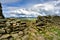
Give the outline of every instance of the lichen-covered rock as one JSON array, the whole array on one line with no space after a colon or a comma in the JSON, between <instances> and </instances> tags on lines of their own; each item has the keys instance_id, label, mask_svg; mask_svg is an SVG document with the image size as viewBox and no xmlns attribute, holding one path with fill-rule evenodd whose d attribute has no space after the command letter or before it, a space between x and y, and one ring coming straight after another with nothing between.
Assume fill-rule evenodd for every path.
<instances>
[{"instance_id":1,"label":"lichen-covered rock","mask_svg":"<svg viewBox=\"0 0 60 40\"><path fill-rule=\"evenodd\" d=\"M6 33L10 33L12 30L8 28L7 30L6 28Z\"/></svg>"},{"instance_id":2,"label":"lichen-covered rock","mask_svg":"<svg viewBox=\"0 0 60 40\"><path fill-rule=\"evenodd\" d=\"M21 31L17 34L19 35L23 35L23 31Z\"/></svg>"},{"instance_id":3,"label":"lichen-covered rock","mask_svg":"<svg viewBox=\"0 0 60 40\"><path fill-rule=\"evenodd\" d=\"M5 30L4 29L0 29L0 34L6 33L5 32Z\"/></svg>"},{"instance_id":4,"label":"lichen-covered rock","mask_svg":"<svg viewBox=\"0 0 60 40\"><path fill-rule=\"evenodd\" d=\"M7 40L14 40L14 38L12 37Z\"/></svg>"},{"instance_id":5,"label":"lichen-covered rock","mask_svg":"<svg viewBox=\"0 0 60 40\"><path fill-rule=\"evenodd\" d=\"M5 34L1 36L0 39L2 39L10 37L10 34Z\"/></svg>"},{"instance_id":6,"label":"lichen-covered rock","mask_svg":"<svg viewBox=\"0 0 60 40\"><path fill-rule=\"evenodd\" d=\"M4 39L0 39L3 40L9 40L6 38L2 38Z\"/></svg>"},{"instance_id":7,"label":"lichen-covered rock","mask_svg":"<svg viewBox=\"0 0 60 40\"><path fill-rule=\"evenodd\" d=\"M44 40L46 39L42 36L37 36L37 40Z\"/></svg>"},{"instance_id":8,"label":"lichen-covered rock","mask_svg":"<svg viewBox=\"0 0 60 40\"><path fill-rule=\"evenodd\" d=\"M14 33L16 34L11 34L12 37L15 38L19 36L18 33Z\"/></svg>"},{"instance_id":9,"label":"lichen-covered rock","mask_svg":"<svg viewBox=\"0 0 60 40\"><path fill-rule=\"evenodd\" d=\"M22 37L22 40L29 40L29 37L28 39L29 35L26 35Z\"/></svg>"},{"instance_id":10,"label":"lichen-covered rock","mask_svg":"<svg viewBox=\"0 0 60 40\"><path fill-rule=\"evenodd\" d=\"M10 26L10 22L7 22L5 23L8 28Z\"/></svg>"}]
</instances>

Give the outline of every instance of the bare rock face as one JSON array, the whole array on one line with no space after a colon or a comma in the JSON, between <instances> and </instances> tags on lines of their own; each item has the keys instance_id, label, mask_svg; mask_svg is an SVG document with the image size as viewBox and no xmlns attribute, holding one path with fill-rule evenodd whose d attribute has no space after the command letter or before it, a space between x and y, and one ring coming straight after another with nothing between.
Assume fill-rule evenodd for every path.
<instances>
[{"instance_id":1,"label":"bare rock face","mask_svg":"<svg viewBox=\"0 0 60 40\"><path fill-rule=\"evenodd\" d=\"M4 18L3 14L2 13L2 7L0 2L0 19Z\"/></svg>"}]
</instances>

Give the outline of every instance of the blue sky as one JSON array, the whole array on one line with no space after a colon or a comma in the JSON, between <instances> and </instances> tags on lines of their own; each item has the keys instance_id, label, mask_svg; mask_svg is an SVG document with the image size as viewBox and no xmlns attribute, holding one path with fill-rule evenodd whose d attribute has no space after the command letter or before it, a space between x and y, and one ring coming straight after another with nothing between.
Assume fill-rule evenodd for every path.
<instances>
[{"instance_id":1,"label":"blue sky","mask_svg":"<svg viewBox=\"0 0 60 40\"><path fill-rule=\"evenodd\" d=\"M24 7L31 6L35 4L43 3L51 1L58 1L56 0L1 0L3 6L8 6L19 7Z\"/></svg>"},{"instance_id":2,"label":"blue sky","mask_svg":"<svg viewBox=\"0 0 60 40\"><path fill-rule=\"evenodd\" d=\"M15 10L21 8L29 8L33 6L34 5L38 4L42 4L50 2L56 1L56 2L60 0L0 0L2 4L3 10L4 17L5 15L6 17L6 13L10 13L6 11L8 11ZM7 14L7 16L8 15L10 14Z\"/></svg>"}]
</instances>

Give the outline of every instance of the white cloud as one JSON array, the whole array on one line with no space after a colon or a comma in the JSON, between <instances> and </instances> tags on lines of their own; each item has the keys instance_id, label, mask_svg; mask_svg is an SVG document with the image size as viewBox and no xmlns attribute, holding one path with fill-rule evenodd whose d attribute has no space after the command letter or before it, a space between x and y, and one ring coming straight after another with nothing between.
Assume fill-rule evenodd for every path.
<instances>
[{"instance_id":1,"label":"white cloud","mask_svg":"<svg viewBox=\"0 0 60 40\"><path fill-rule=\"evenodd\" d=\"M59 14L60 12L58 11L56 11L56 14Z\"/></svg>"},{"instance_id":2,"label":"white cloud","mask_svg":"<svg viewBox=\"0 0 60 40\"><path fill-rule=\"evenodd\" d=\"M15 14L24 14L26 15L21 15L18 17L37 17L38 15L45 16L49 14L52 15L56 14L59 15L60 14L59 9L60 11L60 7L59 7L56 5L60 3L59 1L60 1L60 0L56 1L50 2L49 2L41 4L37 4L35 5L31 8L25 9L26 8L14 7L10 7L2 8L8 10L8 11L3 12L6 13L10 13L10 16L16 17L19 16Z\"/></svg>"},{"instance_id":3,"label":"white cloud","mask_svg":"<svg viewBox=\"0 0 60 40\"><path fill-rule=\"evenodd\" d=\"M45 3L43 4L38 4L33 7L37 8L41 8L46 10L46 11L54 9L54 5Z\"/></svg>"},{"instance_id":4,"label":"white cloud","mask_svg":"<svg viewBox=\"0 0 60 40\"><path fill-rule=\"evenodd\" d=\"M17 16L14 14L10 14L11 18L12 16L15 17Z\"/></svg>"}]
</instances>

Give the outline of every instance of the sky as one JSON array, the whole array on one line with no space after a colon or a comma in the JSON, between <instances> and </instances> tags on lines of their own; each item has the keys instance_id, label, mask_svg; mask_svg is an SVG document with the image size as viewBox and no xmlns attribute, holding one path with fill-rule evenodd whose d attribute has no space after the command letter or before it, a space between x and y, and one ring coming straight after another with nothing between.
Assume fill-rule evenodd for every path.
<instances>
[{"instance_id":1,"label":"sky","mask_svg":"<svg viewBox=\"0 0 60 40\"><path fill-rule=\"evenodd\" d=\"M41 5L46 4L48 3L49 4L56 5L54 4L60 3L60 0L0 0L1 4L2 3L3 15L6 17L10 16L10 12L16 10L26 8L30 8L34 6L32 5L43 4ZM46 6L46 7L48 10L49 8L48 9L49 5ZM59 8L59 4L57 5ZM58 13L57 11L56 13ZM57 8L58 7L56 7L56 8ZM55 7L55 6L54 6L54 7Z\"/></svg>"}]
</instances>

